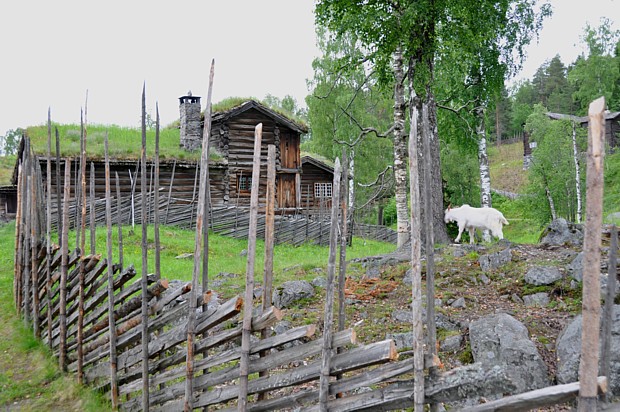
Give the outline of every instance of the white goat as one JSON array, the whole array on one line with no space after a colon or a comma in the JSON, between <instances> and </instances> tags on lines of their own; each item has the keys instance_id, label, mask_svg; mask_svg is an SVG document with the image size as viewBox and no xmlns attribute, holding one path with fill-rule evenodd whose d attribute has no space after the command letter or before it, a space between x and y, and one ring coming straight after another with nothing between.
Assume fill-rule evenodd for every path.
<instances>
[{"instance_id":1,"label":"white goat","mask_svg":"<svg viewBox=\"0 0 620 412\"><path fill-rule=\"evenodd\" d=\"M474 244L474 236L476 228L483 230L490 230L492 235L500 239L503 239L502 225L508 225L509 223L505 218L501 212L493 208L476 208L465 204L460 207L452 208L448 207L445 212L445 223L456 221L459 228L459 232L455 242L459 242L464 229L468 228L470 239L470 243Z\"/></svg>"}]
</instances>

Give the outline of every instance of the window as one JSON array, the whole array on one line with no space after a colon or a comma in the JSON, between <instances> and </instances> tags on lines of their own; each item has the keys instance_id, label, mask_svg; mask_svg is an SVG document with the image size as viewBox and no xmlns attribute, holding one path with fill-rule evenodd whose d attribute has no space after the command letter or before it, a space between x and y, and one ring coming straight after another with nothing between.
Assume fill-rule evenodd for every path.
<instances>
[{"instance_id":1,"label":"window","mask_svg":"<svg viewBox=\"0 0 620 412\"><path fill-rule=\"evenodd\" d=\"M238 190L241 192L250 192L251 190L252 181L252 177L250 176L239 175L238 178Z\"/></svg>"},{"instance_id":2,"label":"window","mask_svg":"<svg viewBox=\"0 0 620 412\"><path fill-rule=\"evenodd\" d=\"M332 196L332 183L315 183L315 197L318 198L331 198Z\"/></svg>"}]
</instances>

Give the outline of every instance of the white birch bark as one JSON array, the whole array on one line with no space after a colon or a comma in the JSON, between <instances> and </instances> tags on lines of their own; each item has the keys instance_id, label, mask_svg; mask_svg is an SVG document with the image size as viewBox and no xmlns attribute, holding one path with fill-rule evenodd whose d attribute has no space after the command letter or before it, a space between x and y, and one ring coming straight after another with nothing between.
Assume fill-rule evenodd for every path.
<instances>
[{"instance_id":1,"label":"white birch bark","mask_svg":"<svg viewBox=\"0 0 620 412\"><path fill-rule=\"evenodd\" d=\"M481 207L492 207L491 198L491 182L487 149L486 134L484 120L484 109L481 108L476 109L477 123L476 132L478 139L478 154L481 196ZM483 230L483 240L486 242L490 242L491 238L488 230Z\"/></svg>"},{"instance_id":2,"label":"white birch bark","mask_svg":"<svg viewBox=\"0 0 620 412\"><path fill-rule=\"evenodd\" d=\"M580 169L578 155L578 151L576 139L576 126L575 122L572 122L572 136L573 154L573 158L575 166L575 186L576 192L577 208L576 223L581 223L582 217L582 204L580 182Z\"/></svg>"},{"instance_id":3,"label":"white birch bark","mask_svg":"<svg viewBox=\"0 0 620 412\"><path fill-rule=\"evenodd\" d=\"M407 205L407 142L404 125L405 121L404 81L402 50L399 47L394 54L393 70L395 79L394 96L394 163L395 185L395 194L397 221L397 247L402 247L409 239L409 213Z\"/></svg>"}]
</instances>

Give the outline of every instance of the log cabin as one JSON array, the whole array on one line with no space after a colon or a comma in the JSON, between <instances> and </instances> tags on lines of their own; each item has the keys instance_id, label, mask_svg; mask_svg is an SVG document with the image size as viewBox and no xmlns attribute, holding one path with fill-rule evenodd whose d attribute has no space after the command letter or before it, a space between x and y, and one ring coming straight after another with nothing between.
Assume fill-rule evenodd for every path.
<instances>
[{"instance_id":1,"label":"log cabin","mask_svg":"<svg viewBox=\"0 0 620 412\"><path fill-rule=\"evenodd\" d=\"M210 146L211 152L215 152L217 160L210 162L210 207L249 206L254 142L254 129L259 122L263 124L261 151L261 179L259 187L259 207L265 206L267 164L267 146L273 144L276 148L276 208L280 214L300 212L307 208L312 209L323 208L331 206L333 169L327 162L308 156L300 157L301 136L308 131L306 126L254 100L248 100L227 110L214 112L212 118ZM196 160L166 158L160 161L160 198L164 198L173 203L193 203L198 196L199 174ZM190 152L199 150L201 146L203 121L200 109L200 97L188 94L180 98L179 146ZM121 197L140 192L139 165L141 159L134 157L110 160L112 191L115 195L115 175L118 174ZM95 198L102 199L105 193L105 165L102 158L88 157L86 170L87 192L91 176L91 162L94 173ZM15 202L18 169L16 165L11 187L1 193L8 212ZM78 158L72 157L71 173L72 179L71 197L76 197L76 185L79 181ZM52 196L62 195L62 183L57 188L56 175L56 160L53 155L51 161L52 185ZM42 153L36 153L41 168L43 179L46 179L47 157ZM149 188L153 186L154 162L149 160L147 164L147 177ZM60 175L64 176L65 158L60 158ZM19 151L24 151L22 143Z\"/></svg>"}]
</instances>

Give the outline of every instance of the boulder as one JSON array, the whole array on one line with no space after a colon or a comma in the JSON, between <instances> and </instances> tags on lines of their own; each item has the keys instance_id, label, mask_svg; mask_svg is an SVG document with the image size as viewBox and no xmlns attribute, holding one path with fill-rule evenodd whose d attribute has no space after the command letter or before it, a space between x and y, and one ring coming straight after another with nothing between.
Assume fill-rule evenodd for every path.
<instances>
[{"instance_id":1,"label":"boulder","mask_svg":"<svg viewBox=\"0 0 620 412\"><path fill-rule=\"evenodd\" d=\"M475 361L487 365L499 365L505 367L509 377L516 387L514 393L520 393L545 387L549 385L547 374L547 369L534 343L530 340L527 328L520 322L508 314L501 313L483 317L470 324L470 339L473 357Z\"/></svg>"},{"instance_id":2,"label":"boulder","mask_svg":"<svg viewBox=\"0 0 620 412\"><path fill-rule=\"evenodd\" d=\"M565 245L572 246L578 246L582 244L583 238L583 226L567 222L564 218L559 218L552 221L549 225L543 232L540 242L541 244L551 246L561 246Z\"/></svg>"},{"instance_id":3,"label":"boulder","mask_svg":"<svg viewBox=\"0 0 620 412\"><path fill-rule=\"evenodd\" d=\"M499 252L483 255L478 258L481 269L485 272L491 270L496 269L507 263L511 261L512 257L512 251L508 248L502 250Z\"/></svg>"},{"instance_id":4,"label":"boulder","mask_svg":"<svg viewBox=\"0 0 620 412\"><path fill-rule=\"evenodd\" d=\"M525 282L532 285L549 285L561 279L562 279L562 275L557 267L549 266L534 266L528 270L525 276Z\"/></svg>"},{"instance_id":5,"label":"boulder","mask_svg":"<svg viewBox=\"0 0 620 412\"><path fill-rule=\"evenodd\" d=\"M523 296L523 301L526 306L531 306L546 307L549 303L550 299L548 294L544 292L537 293Z\"/></svg>"},{"instance_id":6,"label":"boulder","mask_svg":"<svg viewBox=\"0 0 620 412\"><path fill-rule=\"evenodd\" d=\"M579 252L567 267L567 268L571 275L574 280L581 282L583 278L583 256L584 256L583 252Z\"/></svg>"},{"instance_id":7,"label":"boulder","mask_svg":"<svg viewBox=\"0 0 620 412\"><path fill-rule=\"evenodd\" d=\"M573 321L568 324L558 337L556 344L556 351L558 359L557 372L556 376L558 383L563 384L577 381L579 368L581 349L582 323L582 316L578 315ZM610 350L611 354L611 377L608 383L611 392L616 394L620 393L620 305L614 305L612 320L612 330Z\"/></svg>"},{"instance_id":8,"label":"boulder","mask_svg":"<svg viewBox=\"0 0 620 412\"><path fill-rule=\"evenodd\" d=\"M273 298L273 305L280 309L289 307L294 303L302 299L311 297L315 295L314 287L307 281L298 280L296 281L290 281L286 282L274 289Z\"/></svg>"}]
</instances>

